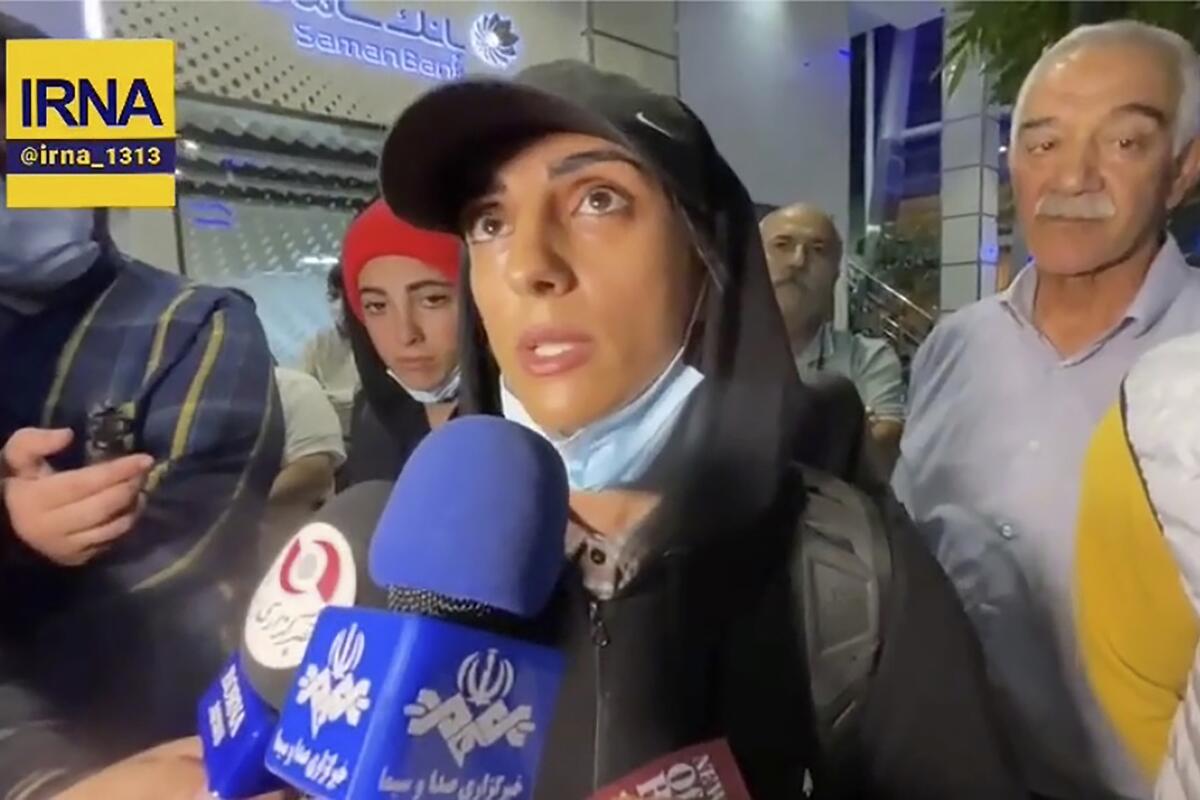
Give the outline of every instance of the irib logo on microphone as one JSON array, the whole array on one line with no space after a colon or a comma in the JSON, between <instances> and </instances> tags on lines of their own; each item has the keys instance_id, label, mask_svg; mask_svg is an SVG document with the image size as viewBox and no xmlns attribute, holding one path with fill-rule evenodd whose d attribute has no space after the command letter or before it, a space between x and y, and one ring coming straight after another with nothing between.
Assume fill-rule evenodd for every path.
<instances>
[{"instance_id":1,"label":"irib logo on microphone","mask_svg":"<svg viewBox=\"0 0 1200 800\"><path fill-rule=\"evenodd\" d=\"M472 705L480 707L488 706L495 700L505 698L512 689L515 675L512 663L506 659L499 658L497 649L487 649L486 654L477 652L465 658L460 667L457 680L460 691Z\"/></svg>"},{"instance_id":2,"label":"irib logo on microphone","mask_svg":"<svg viewBox=\"0 0 1200 800\"><path fill-rule=\"evenodd\" d=\"M444 701L434 689L424 688L419 691L415 702L406 706L403 713L410 718L408 734L421 737L435 729L440 734L456 764L463 768L467 756L477 748L486 749L504 740L513 748L521 749L537 727L532 719L532 706L520 705L510 710L505 701L515 682L515 670L511 661L501 655L496 648L469 654L461 663L457 673L458 693ZM476 714L471 708L482 709Z\"/></svg>"},{"instance_id":3,"label":"irib logo on microphone","mask_svg":"<svg viewBox=\"0 0 1200 800\"><path fill-rule=\"evenodd\" d=\"M528 799L545 741L545 730L561 683L563 656L554 650L433 618L368 609L328 607L321 612L297 677L281 709L275 736L264 760L269 770L303 791L333 800L373 797L424 797L447 794L462 798Z\"/></svg>"},{"instance_id":4,"label":"irib logo on microphone","mask_svg":"<svg viewBox=\"0 0 1200 800\"><path fill-rule=\"evenodd\" d=\"M248 653L258 664L271 669L292 669L300 664L320 611L328 605L351 606L356 598L356 567L353 552L344 535L326 522L313 522L301 528L281 551L259 584L251 600L247 614L243 639Z\"/></svg>"},{"instance_id":5,"label":"irib logo on microphone","mask_svg":"<svg viewBox=\"0 0 1200 800\"><path fill-rule=\"evenodd\" d=\"M356 679L353 672L361 662L365 649L365 636L355 623L337 633L328 653L326 666L319 669L313 664L308 664L305 674L299 678L296 705L309 705L311 714L310 722L312 735L316 737L324 725L344 718L350 727L358 726L364 712L370 708L371 679Z\"/></svg>"}]
</instances>

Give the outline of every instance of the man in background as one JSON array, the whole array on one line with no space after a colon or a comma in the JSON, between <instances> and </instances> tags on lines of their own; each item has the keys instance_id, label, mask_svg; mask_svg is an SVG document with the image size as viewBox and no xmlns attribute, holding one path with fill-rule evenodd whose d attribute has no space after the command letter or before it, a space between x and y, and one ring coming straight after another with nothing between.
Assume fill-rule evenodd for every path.
<instances>
[{"instance_id":1,"label":"man in background","mask_svg":"<svg viewBox=\"0 0 1200 800\"><path fill-rule=\"evenodd\" d=\"M327 297L334 324L316 335L305 347L302 359L302 371L314 377L324 389L338 416L344 439L349 440L354 401L360 382L346 329L341 266L337 265L331 270L327 278Z\"/></svg>"},{"instance_id":2,"label":"man in background","mask_svg":"<svg viewBox=\"0 0 1200 800\"><path fill-rule=\"evenodd\" d=\"M1150 789L1097 704L1080 666L1072 599L1078 502L1085 451L1096 426L1117 398L1120 382L1137 358L1160 342L1200 329L1200 272L1189 267L1167 229L1167 217L1200 179L1200 61L1190 44L1175 33L1124 20L1079 28L1046 51L1025 80L1014 108L1009 155L1016 210L1034 260L1004 292L964 308L939 323L913 361L910 411L893 486L957 587L980 633L992 675L1011 713L1010 726L1033 792L1049 798L1147 797Z\"/></svg>"},{"instance_id":3,"label":"man in background","mask_svg":"<svg viewBox=\"0 0 1200 800\"><path fill-rule=\"evenodd\" d=\"M0 797L46 797L89 771L153 743L194 731L196 698L211 681L232 640L240 569L253 570L258 523L279 462L283 426L265 338L250 299L231 291L187 285L180 277L122 257L108 235L106 212L90 209L12 210L0 196L0 533L0 713ZM39 38L41 32L0 13L0 47L15 38ZM0 57L0 96L6 82Z\"/></svg>"},{"instance_id":4,"label":"man in background","mask_svg":"<svg viewBox=\"0 0 1200 800\"><path fill-rule=\"evenodd\" d=\"M769 213L760 224L770 274L802 379L809 381L822 371L840 374L852 380L868 412L870 434L889 466L894 461L905 419L905 391L902 365L888 342L833 328L834 295L843 253L842 241L830 216L814 206L798 203Z\"/></svg>"}]
</instances>

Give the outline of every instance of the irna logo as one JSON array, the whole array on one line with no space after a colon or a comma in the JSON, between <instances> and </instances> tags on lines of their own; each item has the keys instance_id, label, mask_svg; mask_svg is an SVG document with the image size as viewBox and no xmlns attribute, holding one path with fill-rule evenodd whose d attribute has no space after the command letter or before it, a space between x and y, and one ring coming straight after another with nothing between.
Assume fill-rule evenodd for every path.
<instances>
[{"instance_id":1,"label":"irna logo","mask_svg":"<svg viewBox=\"0 0 1200 800\"><path fill-rule=\"evenodd\" d=\"M22 126L27 129L45 128L52 116L70 128L85 127L99 123L111 128L125 128L135 118L144 118L154 127L161 127L164 121L145 78L135 78L123 88L117 78L106 78L100 87L93 81L83 77L75 80L59 78L23 78L21 82Z\"/></svg>"},{"instance_id":2,"label":"irna logo","mask_svg":"<svg viewBox=\"0 0 1200 800\"><path fill-rule=\"evenodd\" d=\"M175 42L158 39L88 40L48 39L16 39L6 42L5 113L6 202L10 208L73 208L101 206L142 207L173 207L175 203Z\"/></svg>"},{"instance_id":3,"label":"irna logo","mask_svg":"<svg viewBox=\"0 0 1200 800\"><path fill-rule=\"evenodd\" d=\"M173 139L175 135L175 43L168 40L68 40L38 39L7 42L6 107L6 128L9 140L88 140Z\"/></svg>"}]
</instances>

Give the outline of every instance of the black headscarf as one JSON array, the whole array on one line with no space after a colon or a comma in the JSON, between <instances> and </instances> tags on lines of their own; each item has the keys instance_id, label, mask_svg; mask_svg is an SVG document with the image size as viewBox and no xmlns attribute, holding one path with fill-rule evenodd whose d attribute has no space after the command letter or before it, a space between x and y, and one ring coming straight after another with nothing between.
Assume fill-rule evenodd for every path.
<instances>
[{"instance_id":1,"label":"black headscarf","mask_svg":"<svg viewBox=\"0 0 1200 800\"><path fill-rule=\"evenodd\" d=\"M408 395L387 373L387 367L376 351L362 322L351 311L344 294L342 302L346 331L362 385L354 401L347 466L345 480L348 485L370 480L394 480L413 449L429 431L428 419L423 405Z\"/></svg>"}]
</instances>

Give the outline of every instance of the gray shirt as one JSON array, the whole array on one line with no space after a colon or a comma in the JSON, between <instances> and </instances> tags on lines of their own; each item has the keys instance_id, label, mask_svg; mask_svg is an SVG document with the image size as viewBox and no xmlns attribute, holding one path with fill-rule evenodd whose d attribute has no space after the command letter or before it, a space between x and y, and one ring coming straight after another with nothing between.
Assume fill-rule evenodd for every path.
<instances>
[{"instance_id":1,"label":"gray shirt","mask_svg":"<svg viewBox=\"0 0 1200 800\"><path fill-rule=\"evenodd\" d=\"M320 332L306 345L303 353L301 370L316 378L324 389L337 414L345 437L349 438L354 399L359 386L360 380L349 341L334 328L329 328Z\"/></svg>"},{"instance_id":2,"label":"gray shirt","mask_svg":"<svg viewBox=\"0 0 1200 800\"><path fill-rule=\"evenodd\" d=\"M912 367L909 415L893 484L957 589L982 639L990 670L1010 718L1011 734L1035 790L1057 797L1097 797L1094 780L1123 797L1148 797L1148 788L1088 689L1076 646L1071 586L1082 463L1093 430L1118 395L1119 382L1140 354L1173 337L1200 329L1200 270L1188 267L1174 240L1168 239L1155 259L1140 290L1121 321L1091 345L1063 359L1031 322L1037 277L1035 269L1025 269L1005 293L978 302L942 320L918 353Z\"/></svg>"},{"instance_id":3,"label":"gray shirt","mask_svg":"<svg viewBox=\"0 0 1200 800\"><path fill-rule=\"evenodd\" d=\"M853 382L865 406L874 418L903 422L905 417L905 386L901 362L892 347L884 340L867 337L848 331L836 330L827 322L795 361L802 380L808 380L816 374L824 371L843 375Z\"/></svg>"}]
</instances>

